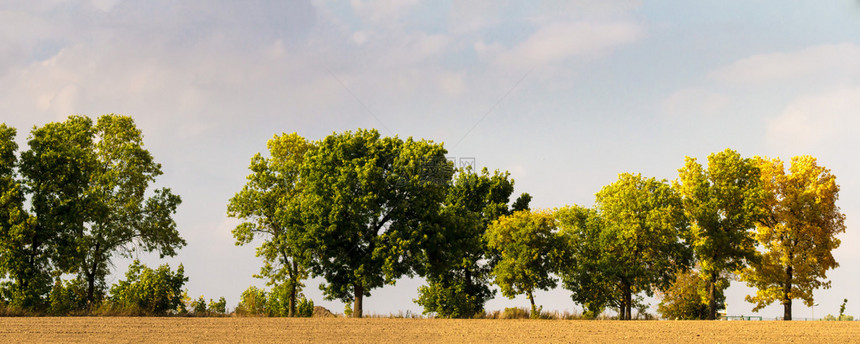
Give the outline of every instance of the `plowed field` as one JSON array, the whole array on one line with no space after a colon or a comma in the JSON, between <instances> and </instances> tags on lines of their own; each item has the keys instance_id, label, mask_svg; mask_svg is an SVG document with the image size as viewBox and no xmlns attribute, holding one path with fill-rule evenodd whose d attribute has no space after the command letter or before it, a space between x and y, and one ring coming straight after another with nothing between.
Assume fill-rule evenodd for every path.
<instances>
[{"instance_id":1,"label":"plowed field","mask_svg":"<svg viewBox=\"0 0 860 344\"><path fill-rule=\"evenodd\" d=\"M554 342L633 342L662 343L669 342L738 343L860 343L860 322L850 322L702 321L630 321L496 320L386 319L354 319L332 318L295 319L273 318L146 318L124 317L45 317L41 318L0 318L0 343L31 342L139 343L166 342L308 342L424 343L429 342L509 343Z\"/></svg>"}]
</instances>

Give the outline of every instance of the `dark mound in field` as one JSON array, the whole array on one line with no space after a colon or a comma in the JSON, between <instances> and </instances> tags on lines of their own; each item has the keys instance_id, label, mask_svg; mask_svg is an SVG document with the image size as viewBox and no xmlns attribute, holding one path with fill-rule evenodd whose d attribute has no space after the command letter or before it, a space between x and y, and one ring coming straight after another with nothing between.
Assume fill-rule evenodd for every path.
<instances>
[{"instance_id":1,"label":"dark mound in field","mask_svg":"<svg viewBox=\"0 0 860 344\"><path fill-rule=\"evenodd\" d=\"M324 318L335 317L337 316L327 309L321 306L315 306L313 311L313 315L312 316L316 318Z\"/></svg>"}]
</instances>

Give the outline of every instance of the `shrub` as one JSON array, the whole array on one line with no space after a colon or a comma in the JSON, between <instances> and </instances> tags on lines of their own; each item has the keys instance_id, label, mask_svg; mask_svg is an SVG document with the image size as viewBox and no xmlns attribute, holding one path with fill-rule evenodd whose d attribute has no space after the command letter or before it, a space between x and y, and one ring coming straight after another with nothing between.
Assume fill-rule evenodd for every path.
<instances>
[{"instance_id":1,"label":"shrub","mask_svg":"<svg viewBox=\"0 0 860 344\"><path fill-rule=\"evenodd\" d=\"M110 290L112 306L120 311L136 315L164 315L177 312L182 306L182 288L188 279L184 274L184 267L180 264L175 273L171 271L169 265L165 264L153 270L136 260L130 265L125 279L112 286Z\"/></svg>"},{"instance_id":2,"label":"shrub","mask_svg":"<svg viewBox=\"0 0 860 344\"><path fill-rule=\"evenodd\" d=\"M246 316L254 316L267 315L266 305L267 307L267 295L265 291L254 286L251 286L241 294L240 299L235 311L237 315Z\"/></svg>"},{"instance_id":3,"label":"shrub","mask_svg":"<svg viewBox=\"0 0 860 344\"><path fill-rule=\"evenodd\" d=\"M53 315L65 315L79 313L86 311L87 307L86 298L86 287L83 281L79 279L64 281L58 278L53 287L49 296L50 306L50 313ZM96 299L102 299L100 294Z\"/></svg>"},{"instance_id":4,"label":"shrub","mask_svg":"<svg viewBox=\"0 0 860 344\"><path fill-rule=\"evenodd\" d=\"M693 320L702 319L706 319L708 314L708 301L706 283L696 271L691 270L678 275L676 281L664 294L662 300L658 305L658 311L664 319ZM716 299L719 306L718 309L724 309L725 296L723 293L724 287L729 281L720 278L716 287L717 292Z\"/></svg>"},{"instance_id":5,"label":"shrub","mask_svg":"<svg viewBox=\"0 0 860 344\"><path fill-rule=\"evenodd\" d=\"M207 303L206 302L205 298L201 295L199 298L191 303L191 308L194 315L199 316L204 316L208 315Z\"/></svg>"},{"instance_id":6,"label":"shrub","mask_svg":"<svg viewBox=\"0 0 860 344\"><path fill-rule=\"evenodd\" d=\"M210 312L221 315L226 314L226 301L224 297L220 297L218 301L210 300L208 307L209 311Z\"/></svg>"},{"instance_id":7,"label":"shrub","mask_svg":"<svg viewBox=\"0 0 860 344\"><path fill-rule=\"evenodd\" d=\"M314 312L314 302L302 296L297 305L297 312L296 316L301 317L311 317Z\"/></svg>"}]
</instances>

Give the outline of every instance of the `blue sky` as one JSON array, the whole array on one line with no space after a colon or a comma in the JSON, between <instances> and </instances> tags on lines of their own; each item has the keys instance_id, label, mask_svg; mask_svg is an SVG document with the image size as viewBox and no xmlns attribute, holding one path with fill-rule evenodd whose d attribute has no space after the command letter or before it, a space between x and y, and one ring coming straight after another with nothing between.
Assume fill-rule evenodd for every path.
<instances>
[{"instance_id":1,"label":"blue sky","mask_svg":"<svg viewBox=\"0 0 860 344\"><path fill-rule=\"evenodd\" d=\"M848 314L860 315L853 291L860 289L857 264L860 236L851 229L860 206L860 164L857 160L860 91L860 2L849 0L821 2L803 1L469 1L215 1L197 2L110 0L74 1L48 0L26 2L0 1L0 121L19 128L19 142L24 146L29 128L77 114L119 113L133 116L144 133L146 145L165 169L158 186L172 187L185 200L175 219L189 245L168 262L185 264L191 296L226 297L232 306L246 286L264 283L251 277L260 267L252 246L235 247L230 232L237 222L226 217L226 201L243 186L249 160L275 133L294 132L311 139L354 128L376 128L386 135L410 136L444 142L452 158L474 158L478 166L511 171L517 191L534 195L533 207L552 208L570 204L592 205L594 193L624 171L673 180L687 155L701 158L730 146L745 156L763 155L784 158L810 153L836 174L848 228L835 255L842 266L830 273L833 289L818 291L816 316L837 312L842 299L848 297ZM365 302L366 312L383 313L421 309L412 302L421 279L405 280L376 291ZM549 309L578 310L563 289L537 294L537 302ZM727 299L730 314L749 314L752 306L742 299L751 290L734 281ZM318 303L340 312L343 304L323 301L315 279L307 282L306 293ZM507 300L500 295L488 304L489 309L527 305L524 299ZM124 273L127 261L117 260L111 283ZM759 312L766 317L781 316L781 309L775 305ZM811 310L795 302L795 317L811 316ZM153 265L157 257L140 257Z\"/></svg>"}]
</instances>

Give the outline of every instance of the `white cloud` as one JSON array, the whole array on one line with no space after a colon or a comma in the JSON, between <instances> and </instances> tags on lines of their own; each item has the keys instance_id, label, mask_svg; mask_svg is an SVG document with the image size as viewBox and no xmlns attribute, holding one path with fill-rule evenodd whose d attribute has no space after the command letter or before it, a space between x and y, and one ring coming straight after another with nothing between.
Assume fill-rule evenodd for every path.
<instances>
[{"instance_id":1,"label":"white cloud","mask_svg":"<svg viewBox=\"0 0 860 344\"><path fill-rule=\"evenodd\" d=\"M439 88L446 94L454 96L463 94L465 90L465 86L464 77L465 73L457 73L447 72L441 74L438 79Z\"/></svg>"},{"instance_id":2,"label":"white cloud","mask_svg":"<svg viewBox=\"0 0 860 344\"><path fill-rule=\"evenodd\" d=\"M644 32L642 27L634 23L626 21L616 21L614 22L573 22L553 23L541 28L526 40L499 56L499 62L502 66L513 67L518 67L526 69L536 66L560 62L572 57L591 57L603 54L618 46L630 43L643 36Z\"/></svg>"},{"instance_id":3,"label":"white cloud","mask_svg":"<svg viewBox=\"0 0 860 344\"><path fill-rule=\"evenodd\" d=\"M810 77L854 77L860 74L860 46L852 43L841 43L815 46L792 52L783 52L754 55L713 71L710 75L715 80L742 83L754 83L775 82Z\"/></svg>"},{"instance_id":4,"label":"white cloud","mask_svg":"<svg viewBox=\"0 0 860 344\"><path fill-rule=\"evenodd\" d=\"M798 151L805 151L849 135L855 135L854 130L860 126L860 87L853 87L833 90L810 96L803 96L790 103L780 115L768 121L767 134L768 143L776 147L792 149Z\"/></svg>"},{"instance_id":5,"label":"white cloud","mask_svg":"<svg viewBox=\"0 0 860 344\"><path fill-rule=\"evenodd\" d=\"M362 31L357 31L359 32L354 32L352 35L352 39L355 44L360 46L362 45L366 42L368 38L368 34L366 32Z\"/></svg>"},{"instance_id":6,"label":"white cloud","mask_svg":"<svg viewBox=\"0 0 860 344\"><path fill-rule=\"evenodd\" d=\"M96 8L104 12L110 11L114 6L118 4L120 0L91 0L91 4Z\"/></svg>"},{"instance_id":7,"label":"white cloud","mask_svg":"<svg viewBox=\"0 0 860 344\"><path fill-rule=\"evenodd\" d=\"M675 92L665 99L660 105L660 111L665 115L671 117L704 116L713 116L719 114L726 109L730 102L730 97L716 92L695 88L686 88Z\"/></svg>"},{"instance_id":8,"label":"white cloud","mask_svg":"<svg viewBox=\"0 0 860 344\"><path fill-rule=\"evenodd\" d=\"M350 4L357 15L366 20L375 23L379 23L397 20L411 9L414 5L418 4L418 0L351 0Z\"/></svg>"}]
</instances>

